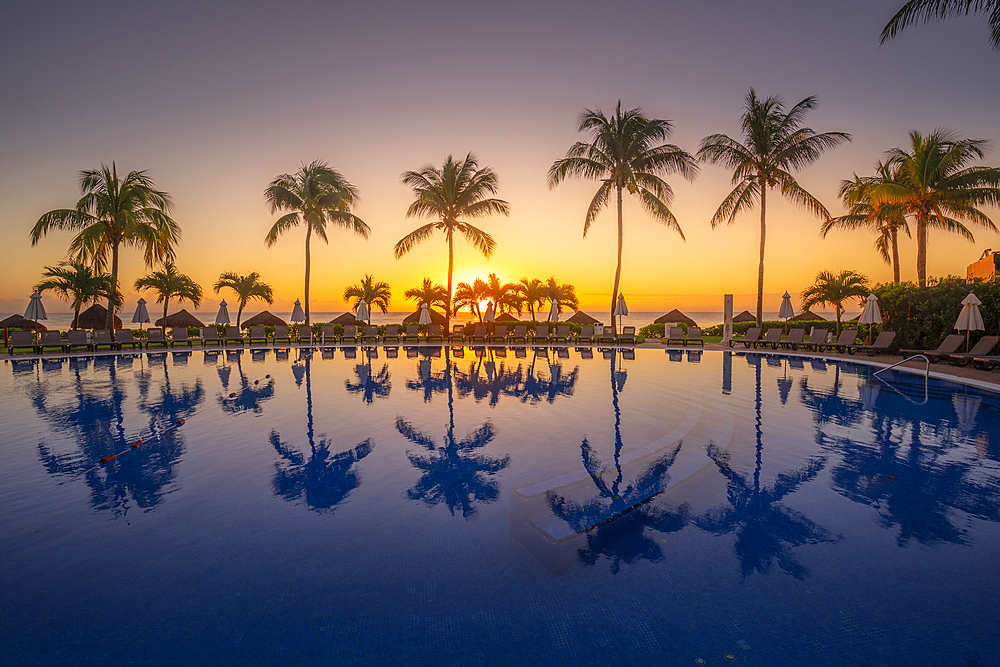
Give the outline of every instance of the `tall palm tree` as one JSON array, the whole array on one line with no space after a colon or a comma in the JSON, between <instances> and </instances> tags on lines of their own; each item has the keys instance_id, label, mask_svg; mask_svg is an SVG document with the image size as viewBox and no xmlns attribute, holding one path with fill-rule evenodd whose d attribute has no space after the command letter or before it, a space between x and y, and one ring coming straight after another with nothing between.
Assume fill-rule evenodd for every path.
<instances>
[{"instance_id":1,"label":"tall palm tree","mask_svg":"<svg viewBox=\"0 0 1000 667\"><path fill-rule=\"evenodd\" d=\"M533 322L537 321L535 317L536 310L540 310L544 303L548 299L547 286L539 279L535 278L530 280L526 277L522 277L517 285L523 302L530 314Z\"/></svg>"},{"instance_id":2,"label":"tall palm tree","mask_svg":"<svg viewBox=\"0 0 1000 667\"><path fill-rule=\"evenodd\" d=\"M282 174L274 179L264 193L264 197L272 212L288 211L274 223L265 238L265 247L272 247L282 233L301 224L306 227L305 250L304 315L306 324L310 324L310 309L309 294L311 261L310 252L311 237L314 233L327 244L327 224L351 229L359 237L367 239L371 231L366 223L350 211L359 203L358 190L338 172L328 166L325 162L317 160L303 166L294 174Z\"/></svg>"},{"instance_id":3,"label":"tall palm tree","mask_svg":"<svg viewBox=\"0 0 1000 667\"><path fill-rule=\"evenodd\" d=\"M113 329L115 308L119 301L118 290L119 249L122 244L142 249L147 267L174 257L174 245L179 242L181 234L180 227L168 214L172 206L169 194L156 189L146 171L131 171L123 179L119 179L114 161L110 168L103 164L100 169L80 171L81 196L74 209L55 209L41 216L29 233L33 247L52 229L75 230L77 234L71 242L69 250L72 260L92 260L99 269L106 268L109 254L111 259L112 292L109 296L108 316L106 328Z\"/></svg>"},{"instance_id":4,"label":"tall palm tree","mask_svg":"<svg viewBox=\"0 0 1000 667\"><path fill-rule=\"evenodd\" d=\"M427 303L429 308L433 308L435 305L439 306L446 312L448 312L448 293L444 286L439 283L433 283L431 279L424 277L421 286L408 289L404 292L404 298L416 300L418 304Z\"/></svg>"},{"instance_id":5,"label":"tall palm tree","mask_svg":"<svg viewBox=\"0 0 1000 667\"><path fill-rule=\"evenodd\" d=\"M452 313L456 313L462 308L469 308L470 312L478 317L480 322L483 322L480 304L481 301L488 297L488 286L482 279L476 278L471 285L465 282L459 282L456 286L453 301Z\"/></svg>"},{"instance_id":6,"label":"tall palm tree","mask_svg":"<svg viewBox=\"0 0 1000 667\"><path fill-rule=\"evenodd\" d=\"M832 229L867 229L876 232L875 247L884 260L893 267L894 283L900 283L900 270L898 244L898 234L901 229L909 237L910 231L906 221L905 212L900 205L885 203L876 203L872 201L872 188L881 183L893 182L898 177L885 166L881 161L876 168L877 175L868 177L860 177L855 174L853 179L842 181L839 193L849 213L845 215L825 220L821 227L821 235L824 239Z\"/></svg>"},{"instance_id":7,"label":"tall palm tree","mask_svg":"<svg viewBox=\"0 0 1000 667\"><path fill-rule=\"evenodd\" d=\"M455 161L452 155L448 156L440 169L428 163L418 171L406 171L401 176L402 183L412 188L416 197L407 210L406 217L427 217L434 221L416 229L398 241L394 247L394 254L397 260L418 244L430 238L436 229L441 229L448 244L447 308L446 315L451 315L454 241L456 230L488 259L495 250L496 242L491 235L471 224L467 219L478 219L497 214L509 216L510 207L507 202L489 196L497 194L499 176L489 167L478 168L476 157L470 152L463 161Z\"/></svg>"},{"instance_id":8,"label":"tall palm tree","mask_svg":"<svg viewBox=\"0 0 1000 667\"><path fill-rule=\"evenodd\" d=\"M517 283L502 283L495 272L489 274L486 283L487 288L485 292L486 297L492 300L496 308L498 313L511 312L516 311L519 315L522 311L522 300Z\"/></svg>"},{"instance_id":9,"label":"tall palm tree","mask_svg":"<svg viewBox=\"0 0 1000 667\"><path fill-rule=\"evenodd\" d=\"M713 229L724 222L732 226L738 214L760 203L760 251L757 298L757 326L761 326L764 273L766 198L768 188L776 188L793 203L824 219L830 218L829 212L816 198L800 186L790 172L806 167L816 161L824 151L850 140L850 135L841 132L815 133L812 129L800 127L804 116L818 104L815 96L806 97L784 114L784 101L777 95L760 100L751 88L746 98L741 122L743 143L722 134L713 134L703 139L698 154L699 159L732 168L735 188L723 201L711 220Z\"/></svg>"},{"instance_id":10,"label":"tall palm tree","mask_svg":"<svg viewBox=\"0 0 1000 667\"><path fill-rule=\"evenodd\" d=\"M73 329L77 329L77 322L82 305L88 302L95 302L101 298L110 298L115 292L111 275L95 269L80 261L65 261L56 266L44 266L43 280L33 287L35 291L41 293L51 289L61 298L70 302L74 310Z\"/></svg>"},{"instance_id":11,"label":"tall palm tree","mask_svg":"<svg viewBox=\"0 0 1000 667\"><path fill-rule=\"evenodd\" d=\"M852 299L857 299L861 306L870 291L867 279L864 275L850 270L844 270L837 274L827 271L822 271L817 274L814 284L806 288L802 293L802 304L803 312L807 312L815 305L828 305L835 307L836 317L836 335L840 335L841 319L844 309L844 303Z\"/></svg>"},{"instance_id":12,"label":"tall palm tree","mask_svg":"<svg viewBox=\"0 0 1000 667\"><path fill-rule=\"evenodd\" d=\"M385 314L388 309L391 299L391 290L388 283L381 281L377 281L369 274L365 274L364 278L357 284L347 287L343 294L343 299L348 302L353 299L352 309L357 311L361 300L365 300L369 307L369 325L370 323L370 308L377 307Z\"/></svg>"},{"instance_id":13,"label":"tall palm tree","mask_svg":"<svg viewBox=\"0 0 1000 667\"><path fill-rule=\"evenodd\" d=\"M156 303L163 303L163 318L167 316L168 305L170 298L176 298L180 301L189 300L195 308L200 305L202 297L202 288L192 278L177 271L173 262L169 260L165 263L164 269L155 271L136 280L133 287L137 290L153 290L157 295Z\"/></svg>"},{"instance_id":14,"label":"tall palm tree","mask_svg":"<svg viewBox=\"0 0 1000 667\"><path fill-rule=\"evenodd\" d=\"M247 302L251 299L256 299L264 301L268 304L273 304L273 290L271 286L260 280L260 273L252 272L245 276L232 272L223 272L213 287L215 293L219 293L221 289L226 288L233 290L237 295L239 302L236 326L240 326L242 312Z\"/></svg>"},{"instance_id":15,"label":"tall palm tree","mask_svg":"<svg viewBox=\"0 0 1000 667\"><path fill-rule=\"evenodd\" d=\"M576 310L579 308L579 302L573 285L566 283L559 283L553 275L546 281L545 286L546 294L549 301L557 300L557 312L561 313L564 307Z\"/></svg>"},{"instance_id":16,"label":"tall palm tree","mask_svg":"<svg viewBox=\"0 0 1000 667\"><path fill-rule=\"evenodd\" d=\"M914 219L917 242L917 271L919 285L926 286L927 230L932 227L956 233L972 241L973 234L961 221L965 221L992 231L997 231L997 226L976 206L1000 204L1000 168L966 166L971 160L984 158L987 141L980 139L961 139L951 130L937 129L925 136L917 131L910 131L910 149L894 148L886 153L886 166L897 173L897 178L890 182L880 183L871 189L874 202L898 204Z\"/></svg>"},{"instance_id":17,"label":"tall palm tree","mask_svg":"<svg viewBox=\"0 0 1000 667\"><path fill-rule=\"evenodd\" d=\"M683 233L674 215L668 208L673 198L673 190L661 177L677 172L690 181L697 175L698 166L693 156L674 145L661 143L670 137L673 127L672 121L646 118L640 108L623 111L620 99L610 119L600 110L585 109L580 117L578 131L591 133L591 142L576 142L567 152L565 157L555 161L548 171L548 184L551 189L570 176L598 180L602 183L587 209L583 232L584 237L601 211L609 205L612 195L616 195L618 220L617 262L611 304L612 313L617 301L621 273L623 238L622 190L639 196L640 204L655 221L674 230L684 239Z\"/></svg>"},{"instance_id":18,"label":"tall palm tree","mask_svg":"<svg viewBox=\"0 0 1000 667\"><path fill-rule=\"evenodd\" d=\"M991 46L996 51L1000 51L1000 0L909 0L890 20L882 30L880 44L893 38L899 31L919 22L925 23L935 20L942 20L965 15L974 12L988 14L991 33Z\"/></svg>"}]
</instances>

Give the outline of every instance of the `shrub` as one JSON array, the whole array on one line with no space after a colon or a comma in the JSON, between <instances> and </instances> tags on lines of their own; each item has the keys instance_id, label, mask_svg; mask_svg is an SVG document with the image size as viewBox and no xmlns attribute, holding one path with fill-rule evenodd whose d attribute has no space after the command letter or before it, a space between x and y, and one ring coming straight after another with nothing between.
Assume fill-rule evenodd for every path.
<instances>
[{"instance_id":1,"label":"shrub","mask_svg":"<svg viewBox=\"0 0 1000 667\"><path fill-rule=\"evenodd\" d=\"M879 305L883 319L882 329L896 331L895 345L901 348L918 349L935 349L948 334L956 332L954 326L962 307L961 301L972 291L983 303L980 309L987 332L972 332L969 344L973 344L985 333L995 333L1000 326L1000 282L995 280L990 282L976 281L969 283L964 279L952 276L929 283L924 289L912 282L878 285L873 291L879 299Z\"/></svg>"}]
</instances>

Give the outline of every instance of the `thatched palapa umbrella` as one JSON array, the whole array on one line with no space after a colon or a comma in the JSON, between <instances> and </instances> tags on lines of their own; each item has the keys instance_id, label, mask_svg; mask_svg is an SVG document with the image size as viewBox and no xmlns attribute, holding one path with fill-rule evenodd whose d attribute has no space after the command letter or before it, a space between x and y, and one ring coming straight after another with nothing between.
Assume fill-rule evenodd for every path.
<instances>
[{"instance_id":1,"label":"thatched palapa umbrella","mask_svg":"<svg viewBox=\"0 0 1000 667\"><path fill-rule=\"evenodd\" d=\"M733 317L733 323L756 322L756 316L746 310Z\"/></svg>"},{"instance_id":2,"label":"thatched palapa umbrella","mask_svg":"<svg viewBox=\"0 0 1000 667\"><path fill-rule=\"evenodd\" d=\"M189 313L186 309L182 310L159 319L154 322L154 326L161 327L169 327L173 328L188 327L195 327L202 328L206 325Z\"/></svg>"},{"instance_id":3,"label":"thatched palapa umbrella","mask_svg":"<svg viewBox=\"0 0 1000 667\"><path fill-rule=\"evenodd\" d=\"M501 313L496 316L496 322L520 322L520 320L508 313Z\"/></svg>"},{"instance_id":4,"label":"thatched palapa umbrella","mask_svg":"<svg viewBox=\"0 0 1000 667\"><path fill-rule=\"evenodd\" d=\"M799 321L826 321L826 318L822 317L807 310L802 313L793 317L788 318L788 322Z\"/></svg>"},{"instance_id":5,"label":"thatched palapa umbrella","mask_svg":"<svg viewBox=\"0 0 1000 667\"><path fill-rule=\"evenodd\" d=\"M428 312L431 318L431 322L435 324L439 324L443 326L447 326L447 320L444 315L432 309L428 309ZM402 324L415 323L419 323L420 316L421 314L419 310L403 318Z\"/></svg>"},{"instance_id":6,"label":"thatched palapa umbrella","mask_svg":"<svg viewBox=\"0 0 1000 667\"><path fill-rule=\"evenodd\" d=\"M689 317L680 312L678 309L674 309L654 321L657 324L662 324L674 322L679 323L683 323L691 327L695 327L697 326L696 322Z\"/></svg>"},{"instance_id":7,"label":"thatched palapa umbrella","mask_svg":"<svg viewBox=\"0 0 1000 667\"><path fill-rule=\"evenodd\" d=\"M0 327L7 329L15 329L36 331L46 331L47 327L35 321L26 319L17 313L0 321Z\"/></svg>"},{"instance_id":8,"label":"thatched palapa umbrella","mask_svg":"<svg viewBox=\"0 0 1000 667\"><path fill-rule=\"evenodd\" d=\"M592 325L600 323L597 319L581 311L577 311L565 321L569 323L585 325Z\"/></svg>"},{"instance_id":9,"label":"thatched palapa umbrella","mask_svg":"<svg viewBox=\"0 0 1000 667\"><path fill-rule=\"evenodd\" d=\"M101 329L105 328L107 321L107 309L103 306L99 304L94 305L80 313L77 323L77 329ZM122 320L116 315L114 318L114 324L115 328L122 328Z\"/></svg>"},{"instance_id":10,"label":"thatched palapa umbrella","mask_svg":"<svg viewBox=\"0 0 1000 667\"><path fill-rule=\"evenodd\" d=\"M260 313L259 313L241 324L241 328L244 329L259 325L264 326L269 326L288 325L285 321L266 310Z\"/></svg>"},{"instance_id":11,"label":"thatched palapa umbrella","mask_svg":"<svg viewBox=\"0 0 1000 667\"><path fill-rule=\"evenodd\" d=\"M354 314L349 312L346 312L341 315L331 320L330 324L357 324L358 320Z\"/></svg>"}]
</instances>

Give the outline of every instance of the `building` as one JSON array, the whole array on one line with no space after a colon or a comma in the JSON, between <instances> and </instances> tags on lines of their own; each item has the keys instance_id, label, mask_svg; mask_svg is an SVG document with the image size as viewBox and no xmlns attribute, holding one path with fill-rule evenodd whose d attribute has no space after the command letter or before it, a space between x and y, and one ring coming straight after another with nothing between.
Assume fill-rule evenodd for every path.
<instances>
[{"instance_id":1,"label":"building","mask_svg":"<svg viewBox=\"0 0 1000 667\"><path fill-rule=\"evenodd\" d=\"M996 276L1000 275L1000 252L995 252L988 248L978 261L968 266L967 271L967 280L980 279L986 281L993 280Z\"/></svg>"}]
</instances>

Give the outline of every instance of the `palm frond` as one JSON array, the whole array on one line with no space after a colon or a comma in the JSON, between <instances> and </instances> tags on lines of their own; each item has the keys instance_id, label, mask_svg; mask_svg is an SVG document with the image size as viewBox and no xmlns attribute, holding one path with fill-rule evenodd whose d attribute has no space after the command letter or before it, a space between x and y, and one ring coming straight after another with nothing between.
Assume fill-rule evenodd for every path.
<instances>
[{"instance_id":1,"label":"palm frond","mask_svg":"<svg viewBox=\"0 0 1000 667\"><path fill-rule=\"evenodd\" d=\"M415 246L431 237L435 229L439 226L438 223L429 223L418 228L401 239L394 245L394 255L397 260L409 252Z\"/></svg>"}]
</instances>

